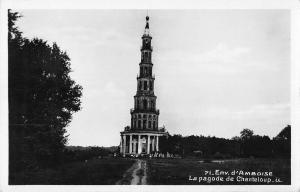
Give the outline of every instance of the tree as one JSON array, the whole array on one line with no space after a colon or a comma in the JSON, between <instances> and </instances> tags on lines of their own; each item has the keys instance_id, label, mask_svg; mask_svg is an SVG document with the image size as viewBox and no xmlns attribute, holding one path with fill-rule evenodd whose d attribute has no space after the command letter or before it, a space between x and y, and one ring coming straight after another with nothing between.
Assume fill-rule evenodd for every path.
<instances>
[{"instance_id":1,"label":"tree","mask_svg":"<svg viewBox=\"0 0 300 192\"><path fill-rule=\"evenodd\" d=\"M278 135L274 138L273 139L273 150L276 156L285 157L286 157L290 158L291 154L291 125L287 125L286 127L282 129Z\"/></svg>"},{"instance_id":2,"label":"tree","mask_svg":"<svg viewBox=\"0 0 300 192\"><path fill-rule=\"evenodd\" d=\"M49 46L46 41L37 38L30 40L22 37L21 33L15 24L16 20L21 16L17 13L14 13L9 10L8 14L9 24L9 33L8 38L9 47L8 51L9 57L9 118L10 150L10 159L18 162L20 166L37 165L48 165L57 163L60 159L62 152L67 141L66 129L65 128L71 121L73 113L80 110L82 91L82 87L74 82L70 76L71 69L70 59L66 52L60 50L56 42Z\"/></svg>"},{"instance_id":3,"label":"tree","mask_svg":"<svg viewBox=\"0 0 300 192\"><path fill-rule=\"evenodd\" d=\"M20 32L18 28L15 24L15 22L16 22L18 18L23 17L17 12L11 12L10 8L8 11L8 39L9 43L12 43L12 41L21 40L22 38L22 32Z\"/></svg>"},{"instance_id":4,"label":"tree","mask_svg":"<svg viewBox=\"0 0 300 192\"><path fill-rule=\"evenodd\" d=\"M253 131L247 128L243 129L240 133L241 135L241 139L247 139L252 137L253 135Z\"/></svg>"},{"instance_id":5,"label":"tree","mask_svg":"<svg viewBox=\"0 0 300 192\"><path fill-rule=\"evenodd\" d=\"M231 140L238 141L241 139L239 136L235 136L231 138Z\"/></svg>"},{"instance_id":6,"label":"tree","mask_svg":"<svg viewBox=\"0 0 300 192\"><path fill-rule=\"evenodd\" d=\"M286 140L291 139L291 125L288 125L282 130L281 131L276 137L276 139L281 139Z\"/></svg>"}]
</instances>

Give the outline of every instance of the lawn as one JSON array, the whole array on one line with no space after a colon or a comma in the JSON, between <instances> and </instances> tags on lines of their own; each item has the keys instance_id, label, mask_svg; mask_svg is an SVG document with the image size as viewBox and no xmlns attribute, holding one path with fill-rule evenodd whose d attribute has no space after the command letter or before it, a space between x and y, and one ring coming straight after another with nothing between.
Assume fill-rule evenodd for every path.
<instances>
[{"instance_id":1,"label":"lawn","mask_svg":"<svg viewBox=\"0 0 300 192\"><path fill-rule=\"evenodd\" d=\"M37 171L16 173L9 175L10 180L9 184L14 185L21 185L25 184L34 185L43 185L45 184L50 185L54 184L55 185L112 185L122 178L123 173L135 162L133 159L119 158L107 158L103 159L96 159L90 160L86 162L75 162L63 165L58 167L54 169L45 169Z\"/></svg>"},{"instance_id":2,"label":"lawn","mask_svg":"<svg viewBox=\"0 0 300 192\"><path fill-rule=\"evenodd\" d=\"M244 185L259 184L278 184L283 185L290 184L290 159L239 159L215 161L204 161L200 159L195 159L187 158L185 159L146 159L147 163L147 183L151 185L178 185L183 184L192 185L223 184L221 185L236 184ZM114 185L118 181L122 179L123 174L132 166L135 160L127 158L106 158L102 159L95 159L84 162L76 162L70 163L51 169L45 169L37 171L15 173L9 174L9 184L14 185L52 185ZM245 178L250 178L271 179L272 183L265 183L266 180L255 182L247 182L237 181L237 176ZM241 175L241 171L251 173L266 173L272 172L271 176L252 176ZM218 177L225 179L230 176L235 180L225 182L220 180L212 181ZM280 182L273 182L276 178L280 178ZM222 175L220 171L226 174L227 170L229 175ZM233 171L237 171L235 175L231 175ZM201 182L198 181L201 177Z\"/></svg>"},{"instance_id":3,"label":"lawn","mask_svg":"<svg viewBox=\"0 0 300 192\"><path fill-rule=\"evenodd\" d=\"M194 185L223 184L227 185L238 184L242 185L265 184L274 184L285 185L290 184L290 159L242 159L218 161L202 161L199 159L148 159L148 183L155 185L159 184L162 185L180 185L178 184ZM263 172L268 172L269 176L257 176ZM220 171L225 171L222 173L227 174L224 172L228 171L228 175L221 175ZM256 175L245 175L245 172L250 172ZM249 179L246 183L244 178L254 178L254 180ZM281 182L275 181L275 178L280 178ZM231 177L232 180L226 181L227 177ZM224 181L220 181L223 177ZM270 177L270 172L272 172ZM235 174L232 172L235 171ZM267 183L271 181L271 183Z\"/></svg>"}]
</instances>

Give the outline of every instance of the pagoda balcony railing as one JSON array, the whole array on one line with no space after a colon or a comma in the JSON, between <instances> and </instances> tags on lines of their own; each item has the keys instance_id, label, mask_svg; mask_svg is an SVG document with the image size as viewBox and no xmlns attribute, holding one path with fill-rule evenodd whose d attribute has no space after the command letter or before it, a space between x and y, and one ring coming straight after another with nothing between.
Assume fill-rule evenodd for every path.
<instances>
[{"instance_id":1,"label":"pagoda balcony railing","mask_svg":"<svg viewBox=\"0 0 300 192\"><path fill-rule=\"evenodd\" d=\"M129 131L133 130L138 131L155 131L162 132L166 132L166 130L164 126L162 127L157 127L159 128L152 130L154 129L150 130L148 129L144 130L146 129L133 128L129 126L125 126L127 127L124 127L124 131Z\"/></svg>"},{"instance_id":2,"label":"pagoda balcony railing","mask_svg":"<svg viewBox=\"0 0 300 192\"><path fill-rule=\"evenodd\" d=\"M137 75L137 79L144 78L149 78L149 76L145 77L141 77L138 73ZM155 74L151 74L153 75L150 75L150 78L155 79Z\"/></svg>"},{"instance_id":3,"label":"pagoda balcony railing","mask_svg":"<svg viewBox=\"0 0 300 192\"><path fill-rule=\"evenodd\" d=\"M136 109L132 108L131 110L130 108L130 113L137 112L143 113L152 112L158 114L159 114L159 110L157 109Z\"/></svg>"},{"instance_id":4,"label":"pagoda balcony railing","mask_svg":"<svg viewBox=\"0 0 300 192\"><path fill-rule=\"evenodd\" d=\"M149 50L153 51L153 46L149 46L145 47L141 46L140 47L141 52L143 50Z\"/></svg>"},{"instance_id":5,"label":"pagoda balcony railing","mask_svg":"<svg viewBox=\"0 0 300 192\"><path fill-rule=\"evenodd\" d=\"M147 95L150 97L156 97L154 94L154 93L153 89L152 91L147 90L149 91L140 90L137 90L136 93L136 95L138 95L142 94Z\"/></svg>"}]
</instances>

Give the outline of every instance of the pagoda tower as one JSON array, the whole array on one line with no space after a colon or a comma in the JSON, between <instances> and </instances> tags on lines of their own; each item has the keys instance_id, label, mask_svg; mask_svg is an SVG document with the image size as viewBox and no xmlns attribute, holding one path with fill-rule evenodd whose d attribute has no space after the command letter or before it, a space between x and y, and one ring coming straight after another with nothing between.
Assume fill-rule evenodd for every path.
<instances>
[{"instance_id":1,"label":"pagoda tower","mask_svg":"<svg viewBox=\"0 0 300 192\"><path fill-rule=\"evenodd\" d=\"M141 61L139 65L139 74L137 77L137 91L134 97L134 108L130 110L131 118L131 126L126 126L121 133L120 152L123 156L129 155L132 156L139 156L145 154L151 154L159 151L159 137L167 135L165 128L158 128L159 111L156 107L156 100L157 98L154 93L154 82L155 78L152 72L153 65L152 60L152 52L153 50L151 44L152 37L150 36L149 25L149 18L147 15L146 20L146 24L143 36L142 35L141 57Z\"/></svg>"}]
</instances>

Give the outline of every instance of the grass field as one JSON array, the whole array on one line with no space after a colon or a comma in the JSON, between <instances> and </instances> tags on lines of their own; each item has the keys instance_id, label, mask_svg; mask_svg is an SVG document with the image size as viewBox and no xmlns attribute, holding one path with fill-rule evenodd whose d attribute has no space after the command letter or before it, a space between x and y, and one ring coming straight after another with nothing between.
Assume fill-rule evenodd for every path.
<instances>
[{"instance_id":1,"label":"grass field","mask_svg":"<svg viewBox=\"0 0 300 192\"><path fill-rule=\"evenodd\" d=\"M249 185L254 184L290 184L290 159L247 159L227 160L219 162L205 162L195 159L148 159L148 184L173 185L186 184L190 185L209 184L238 184L242 185L245 184ZM263 172L272 172L273 176L269 177L261 177L259 179L270 178L274 181L277 177L283 182L264 183L266 182L245 182L237 181L237 175L233 176L235 179L232 181L223 182L221 181L216 181L208 183L209 177L217 177L215 170L228 171L230 173L234 170L240 171ZM210 174L205 175L205 171L211 171L210 173L215 175L208 175ZM189 180L197 177L197 180ZM243 176L243 178L248 177L253 177L251 176ZM199 182L199 177L201 177L201 182ZM224 180L225 178L228 176L224 176ZM241 178L239 176L239 181Z\"/></svg>"},{"instance_id":2,"label":"grass field","mask_svg":"<svg viewBox=\"0 0 300 192\"><path fill-rule=\"evenodd\" d=\"M123 173L135 162L133 159L113 158L108 158L106 159L96 159L90 160L86 162L76 162L67 164L63 166L52 169L44 169L39 171L22 173L16 173L9 176L10 180L9 184L16 185L28 184L31 185L45 185L43 184L52 185L50 184L59 185L112 185L122 178Z\"/></svg>"},{"instance_id":3,"label":"grass field","mask_svg":"<svg viewBox=\"0 0 300 192\"><path fill-rule=\"evenodd\" d=\"M202 161L199 159L187 159L145 159L147 170L147 184L158 185L178 185L182 184L193 185L220 184L224 185L231 184L237 184L241 185L245 184L249 185L254 184L290 184L290 159L239 159L216 161ZM127 179L122 177L126 171L131 167L136 160L127 158L105 158L103 159L95 159L84 162L77 162L69 163L54 169L45 169L37 171L33 171L24 173L13 173L9 175L9 184L16 185L53 185L114 185L118 181L122 181L126 180L126 182L122 182L119 184L130 184L131 177L129 172ZM258 182L238 182L236 178L238 174L234 176L234 180L225 182L221 181L212 181L212 179L217 177L215 170L228 171L229 175L230 175L233 170L247 172L273 172L271 177L260 176L261 179L269 178L273 181L279 177L282 182L265 183L264 181ZM220 175L225 179L228 175ZM199 182L199 178L202 178L201 182ZM251 176L242 176L245 177L253 177ZM210 177L211 182L208 182Z\"/></svg>"}]
</instances>

